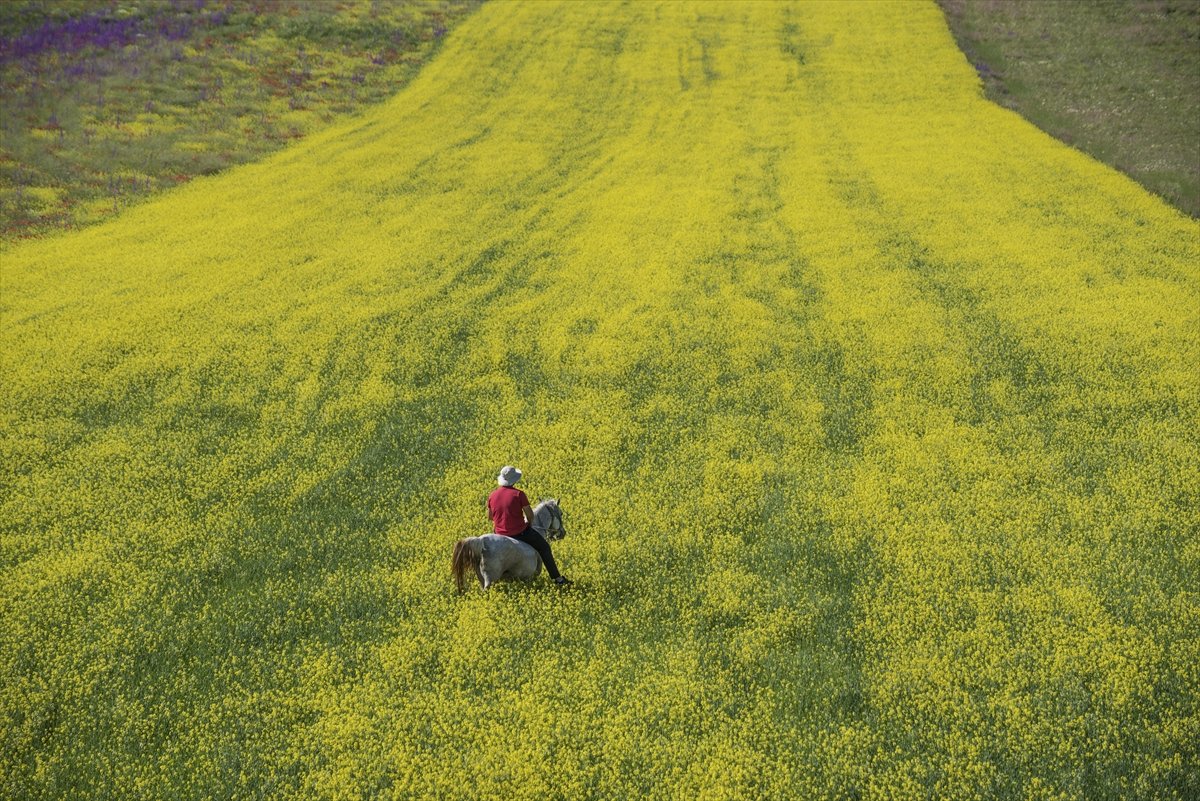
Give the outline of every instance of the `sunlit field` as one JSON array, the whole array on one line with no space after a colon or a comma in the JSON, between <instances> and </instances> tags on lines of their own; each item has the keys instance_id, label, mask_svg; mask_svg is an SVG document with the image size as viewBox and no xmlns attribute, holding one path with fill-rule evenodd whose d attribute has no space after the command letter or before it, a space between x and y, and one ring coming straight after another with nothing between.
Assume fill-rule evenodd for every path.
<instances>
[{"instance_id":1,"label":"sunlit field","mask_svg":"<svg viewBox=\"0 0 1200 801\"><path fill-rule=\"evenodd\" d=\"M442 798L1187 799L1200 787L1200 223L986 100L933 3L488 3L448 34L439 54L394 100L254 164L188 183L101 226L11 247L0 266L0 794L14 798ZM554 550L573 586L564 593L545 579L456 595L449 574L451 544L486 530L483 501L501 464L519 465L529 497L560 497L569 534Z\"/></svg>"}]
</instances>

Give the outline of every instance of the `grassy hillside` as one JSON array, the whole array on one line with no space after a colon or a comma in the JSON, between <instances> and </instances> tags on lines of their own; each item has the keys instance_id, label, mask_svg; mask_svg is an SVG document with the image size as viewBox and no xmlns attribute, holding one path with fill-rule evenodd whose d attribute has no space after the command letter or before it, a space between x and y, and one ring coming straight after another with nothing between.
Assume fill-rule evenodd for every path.
<instances>
[{"instance_id":1,"label":"grassy hillside","mask_svg":"<svg viewBox=\"0 0 1200 801\"><path fill-rule=\"evenodd\" d=\"M0 269L0 788L18 798L400 797L903 798L1190 798L1199 785L1200 565L1200 226L1133 183L983 99L935 4L487 4L448 37L441 53L394 101L255 164L196 181L93 229L12 248ZM452 542L483 531L482 501L503 463L523 467L528 494L561 496L570 535L555 550L576 587L564 594L541 582L455 596L447 573Z\"/></svg>"},{"instance_id":2,"label":"grassy hillside","mask_svg":"<svg viewBox=\"0 0 1200 801\"><path fill-rule=\"evenodd\" d=\"M989 98L1022 114L1044 130L1125 173L1193 217L1200 217L1200 0L1055 0L1051 2L998 2L994 0L939 0L958 42L980 74Z\"/></svg>"},{"instance_id":3,"label":"grassy hillside","mask_svg":"<svg viewBox=\"0 0 1200 801\"><path fill-rule=\"evenodd\" d=\"M351 112L394 95L436 50L447 30L478 5L476 0L157 0L7 0L0 4L0 244L81 227L110 218L129 206L193 178L263 157Z\"/></svg>"}]
</instances>

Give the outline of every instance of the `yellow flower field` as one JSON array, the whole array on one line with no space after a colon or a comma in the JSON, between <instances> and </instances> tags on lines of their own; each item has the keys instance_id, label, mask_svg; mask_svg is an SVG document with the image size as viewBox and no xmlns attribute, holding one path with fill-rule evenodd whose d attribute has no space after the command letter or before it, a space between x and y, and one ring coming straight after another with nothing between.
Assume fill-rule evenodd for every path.
<instances>
[{"instance_id":1,"label":"yellow flower field","mask_svg":"<svg viewBox=\"0 0 1200 801\"><path fill-rule=\"evenodd\" d=\"M393 101L258 163L194 182L94 229L8 248L0 256L0 794L14 798L721 798L1186 799L1200 787L1200 226L1125 179L986 101L933 3L490 3L452 32L438 57ZM570 536L554 547L572 590L538 582L455 595L448 572L451 544L486 529L482 502L503 463L522 467L529 496L560 496Z\"/></svg>"}]
</instances>

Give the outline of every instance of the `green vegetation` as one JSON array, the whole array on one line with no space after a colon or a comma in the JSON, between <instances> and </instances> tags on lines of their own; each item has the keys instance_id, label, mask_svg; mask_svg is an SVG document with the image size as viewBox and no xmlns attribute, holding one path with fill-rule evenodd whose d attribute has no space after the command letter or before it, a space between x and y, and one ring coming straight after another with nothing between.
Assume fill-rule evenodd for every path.
<instances>
[{"instance_id":1,"label":"green vegetation","mask_svg":"<svg viewBox=\"0 0 1200 801\"><path fill-rule=\"evenodd\" d=\"M992 0L938 0L963 51L979 71L989 98L1022 114L1043 130L1123 172L1193 217L1200 216L1200 3L1196 0L1058 0L1011 2Z\"/></svg>"},{"instance_id":2,"label":"green vegetation","mask_svg":"<svg viewBox=\"0 0 1200 801\"><path fill-rule=\"evenodd\" d=\"M162 189L260 157L355 110L393 95L435 50L449 27L478 6L478 0L413 0L283 3L270 0L98 1L17 0L0 4L0 89L4 114L0 126L0 242L81 226L112 216L122 208Z\"/></svg>"},{"instance_id":3,"label":"green vegetation","mask_svg":"<svg viewBox=\"0 0 1200 801\"><path fill-rule=\"evenodd\" d=\"M4 255L0 314L0 798L55 801L110 799L747 799L1021 801L1194 801L1200 778L1200 222L985 98L933 3L562 2L484 3L397 96L268 157L180 187L98 226L12 245ZM554 548L574 587L562 594L542 580L457 595L448 571L454 541L483 532L482 502L504 463L521 466L528 495L562 497L570 536ZM351 33L298 16L284 33L334 41Z\"/></svg>"}]
</instances>

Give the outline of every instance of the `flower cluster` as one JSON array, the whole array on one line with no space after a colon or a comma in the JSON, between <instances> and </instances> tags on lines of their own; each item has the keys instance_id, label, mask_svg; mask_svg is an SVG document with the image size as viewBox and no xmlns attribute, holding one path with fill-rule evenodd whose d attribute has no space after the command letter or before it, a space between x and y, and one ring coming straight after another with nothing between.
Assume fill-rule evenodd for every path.
<instances>
[{"instance_id":1,"label":"flower cluster","mask_svg":"<svg viewBox=\"0 0 1200 801\"><path fill-rule=\"evenodd\" d=\"M1198 604L1200 225L983 99L933 4L488 4L446 38L442 54L388 105L230 174L192 183L99 227L12 248L4 257L0 466L0 786L12 797L533 798L1189 798L1200 783ZM559 497L569 535L553 548L573 587L560 593L541 580L457 596L448 575L451 544L486 529L482 501L504 463L521 466L528 495Z\"/></svg>"}]
</instances>

